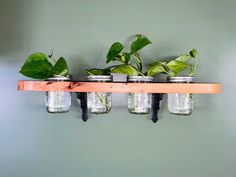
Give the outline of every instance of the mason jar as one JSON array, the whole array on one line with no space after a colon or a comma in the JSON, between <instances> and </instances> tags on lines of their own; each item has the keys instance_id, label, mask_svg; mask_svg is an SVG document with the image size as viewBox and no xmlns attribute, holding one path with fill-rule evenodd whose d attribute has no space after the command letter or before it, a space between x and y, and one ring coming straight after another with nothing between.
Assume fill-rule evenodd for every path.
<instances>
[{"instance_id":1,"label":"mason jar","mask_svg":"<svg viewBox=\"0 0 236 177\"><path fill-rule=\"evenodd\" d=\"M112 100L111 93L105 92L88 92L87 95L87 107L89 112L95 114L102 114L110 112L110 111L112 107ZM110 75L90 75L92 76L87 76L87 80L93 82L112 82L112 76Z\"/></svg>"},{"instance_id":2,"label":"mason jar","mask_svg":"<svg viewBox=\"0 0 236 177\"><path fill-rule=\"evenodd\" d=\"M189 115L191 114L193 109L194 95L191 93L169 93L167 97L168 97L168 109L170 113L178 115ZM193 83L195 79L195 77L182 76L180 77L169 77L167 78L168 82L175 83Z\"/></svg>"},{"instance_id":3,"label":"mason jar","mask_svg":"<svg viewBox=\"0 0 236 177\"><path fill-rule=\"evenodd\" d=\"M60 91L47 91L46 93L45 100L46 110L50 113L60 113L67 112L70 110L71 104L71 94L70 92ZM62 76L56 75L58 76L54 76L50 78L49 77L47 81L61 82L62 81L71 81L71 75L67 76L69 77Z\"/></svg>"},{"instance_id":4,"label":"mason jar","mask_svg":"<svg viewBox=\"0 0 236 177\"><path fill-rule=\"evenodd\" d=\"M152 100L152 94L150 93L129 93L128 96L128 111L133 114L149 114L151 110ZM145 76L129 76L128 78L128 82L131 83L148 83L153 82L153 77Z\"/></svg>"}]
</instances>

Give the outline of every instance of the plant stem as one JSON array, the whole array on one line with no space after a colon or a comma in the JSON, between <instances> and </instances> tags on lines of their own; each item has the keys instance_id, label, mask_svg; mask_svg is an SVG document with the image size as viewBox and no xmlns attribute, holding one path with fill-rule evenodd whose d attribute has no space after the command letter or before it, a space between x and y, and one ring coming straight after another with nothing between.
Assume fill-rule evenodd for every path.
<instances>
[{"instance_id":1,"label":"plant stem","mask_svg":"<svg viewBox=\"0 0 236 177\"><path fill-rule=\"evenodd\" d=\"M142 72L142 63L140 57L138 53L134 53L133 56L135 60L136 65L139 71Z\"/></svg>"},{"instance_id":2,"label":"plant stem","mask_svg":"<svg viewBox=\"0 0 236 177\"><path fill-rule=\"evenodd\" d=\"M108 99L107 96L104 96L106 100L105 99L105 103L101 95L97 94L96 95L99 99L101 103L105 105L107 110L110 110L108 103Z\"/></svg>"},{"instance_id":3,"label":"plant stem","mask_svg":"<svg viewBox=\"0 0 236 177\"><path fill-rule=\"evenodd\" d=\"M193 71L190 71L190 72L189 76L193 76L195 73L197 68L198 62L198 58L195 58L195 62Z\"/></svg>"},{"instance_id":4,"label":"plant stem","mask_svg":"<svg viewBox=\"0 0 236 177\"><path fill-rule=\"evenodd\" d=\"M163 72L167 74L168 74L168 75L173 77L174 76L170 73L166 71Z\"/></svg>"},{"instance_id":5,"label":"plant stem","mask_svg":"<svg viewBox=\"0 0 236 177\"><path fill-rule=\"evenodd\" d=\"M140 75L144 76L146 75L141 72L137 70Z\"/></svg>"}]
</instances>

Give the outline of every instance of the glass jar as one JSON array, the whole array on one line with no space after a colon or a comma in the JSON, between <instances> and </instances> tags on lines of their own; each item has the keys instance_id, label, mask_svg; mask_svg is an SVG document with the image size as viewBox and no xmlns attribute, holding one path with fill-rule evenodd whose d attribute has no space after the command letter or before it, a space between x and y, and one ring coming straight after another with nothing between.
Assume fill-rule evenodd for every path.
<instances>
[{"instance_id":1,"label":"glass jar","mask_svg":"<svg viewBox=\"0 0 236 177\"><path fill-rule=\"evenodd\" d=\"M168 97L168 109L170 113L178 115L189 115L191 114L193 109L194 95L191 93L169 93L167 97ZM167 78L168 82L175 83L193 83L195 79L195 77L181 76L179 77L169 77Z\"/></svg>"},{"instance_id":2,"label":"glass jar","mask_svg":"<svg viewBox=\"0 0 236 177\"><path fill-rule=\"evenodd\" d=\"M88 92L87 95L87 107L89 112L95 114L102 114L110 112L112 105L111 101L112 101L111 93L105 92ZM94 75L90 76L87 76L87 80L89 81L96 82L112 82L112 76L110 75Z\"/></svg>"},{"instance_id":3,"label":"glass jar","mask_svg":"<svg viewBox=\"0 0 236 177\"><path fill-rule=\"evenodd\" d=\"M128 96L128 109L130 113L135 114L149 114L151 110L152 100L152 94L150 93L129 93ZM153 77L145 76L129 76L128 78L128 82L135 83L148 83L153 82Z\"/></svg>"},{"instance_id":4,"label":"glass jar","mask_svg":"<svg viewBox=\"0 0 236 177\"><path fill-rule=\"evenodd\" d=\"M45 100L46 110L50 113L60 113L67 112L70 110L71 104L71 94L70 92L60 91L47 91L46 93ZM47 81L61 82L62 81L71 81L71 75L67 76L69 77L61 76L57 76L59 75L55 76L50 78L49 77Z\"/></svg>"}]
</instances>

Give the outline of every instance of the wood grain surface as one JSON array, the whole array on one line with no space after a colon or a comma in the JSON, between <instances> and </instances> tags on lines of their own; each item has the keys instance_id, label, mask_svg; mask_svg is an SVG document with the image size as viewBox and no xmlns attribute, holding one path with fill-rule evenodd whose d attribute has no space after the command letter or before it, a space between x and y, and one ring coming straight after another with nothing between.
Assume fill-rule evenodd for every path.
<instances>
[{"instance_id":1,"label":"wood grain surface","mask_svg":"<svg viewBox=\"0 0 236 177\"><path fill-rule=\"evenodd\" d=\"M221 84L215 83L115 83L87 82L64 82L42 81L29 81L20 80L18 83L18 90L21 91L57 91L80 92L107 92L126 93L130 92L141 93L189 93L210 94L216 94L221 92Z\"/></svg>"}]
</instances>

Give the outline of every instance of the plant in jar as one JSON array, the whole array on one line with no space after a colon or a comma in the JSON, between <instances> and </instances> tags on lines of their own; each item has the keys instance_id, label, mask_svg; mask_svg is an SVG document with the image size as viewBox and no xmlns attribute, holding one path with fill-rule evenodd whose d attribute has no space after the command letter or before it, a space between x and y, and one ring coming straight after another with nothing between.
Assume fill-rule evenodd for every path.
<instances>
[{"instance_id":1,"label":"plant in jar","mask_svg":"<svg viewBox=\"0 0 236 177\"><path fill-rule=\"evenodd\" d=\"M141 49L151 44L151 41L145 36L140 34L136 34L134 40L132 40L130 46L126 46L119 42L114 42L111 46L107 54L106 58L106 62L107 64L111 62L116 62L120 63L118 65L114 65L107 68L106 69L110 70L111 73L117 73L124 74L128 75L128 82L153 82L153 77L148 76L147 73L149 72L144 72L143 69L143 64L140 53ZM137 114L146 114L150 113L152 102L152 94L148 93L129 93L128 96L128 109L130 113Z\"/></svg>"},{"instance_id":2,"label":"plant in jar","mask_svg":"<svg viewBox=\"0 0 236 177\"><path fill-rule=\"evenodd\" d=\"M112 106L111 99L111 93L103 92L90 92L88 93L87 94L87 105L89 112L96 114L102 114L110 112ZM90 69L86 70L87 74L88 74L87 79L88 81L99 82L110 82L112 81L112 77L110 74L110 70L108 69L101 69L93 68L95 69Z\"/></svg>"},{"instance_id":3,"label":"plant in jar","mask_svg":"<svg viewBox=\"0 0 236 177\"><path fill-rule=\"evenodd\" d=\"M35 79L46 79L52 81L58 82L59 81L66 81L70 80L70 78L68 72L68 66L64 57L60 57L59 59L55 60L53 57L53 53L49 55L47 55L43 53L37 52L39 53L34 53L29 56L21 68L19 72L25 76ZM67 112L70 110L71 102L71 95L69 92L55 91L47 91L46 94L45 100L46 110L50 113L58 113Z\"/></svg>"},{"instance_id":4,"label":"plant in jar","mask_svg":"<svg viewBox=\"0 0 236 177\"><path fill-rule=\"evenodd\" d=\"M193 75L195 74L197 67L198 64L197 51L196 49L192 49L189 53L190 54L183 54L172 60L168 62L163 61L159 61L152 63L148 65L148 69L149 75L155 75L159 73L164 73L170 76L167 78L168 82L175 83L189 83L194 82L195 77ZM170 113L180 115L189 115L192 113L193 107L193 103L194 95L191 93L170 93L172 94L168 94L168 108L170 112ZM181 74L185 73L185 75Z\"/></svg>"},{"instance_id":5,"label":"plant in jar","mask_svg":"<svg viewBox=\"0 0 236 177\"><path fill-rule=\"evenodd\" d=\"M157 75L155 74L163 73L168 75L171 77L175 77L179 76L185 71L189 72L185 75L189 77L190 77L194 75L196 71L198 63L197 53L198 55L198 53L196 49L192 49L189 53L190 54L184 54L180 55L176 58L175 58L168 62L159 60L148 65L148 71L147 75L152 76ZM191 60L195 60L194 61L192 65Z\"/></svg>"},{"instance_id":6,"label":"plant in jar","mask_svg":"<svg viewBox=\"0 0 236 177\"><path fill-rule=\"evenodd\" d=\"M43 53L37 52L39 53L34 53L29 56L21 68L19 72L25 76L35 79L47 79L54 76L63 76L67 77L68 75L68 66L66 61L64 57L60 57L57 61L53 58L53 54L47 55ZM49 61L51 60L52 62ZM53 65L52 63L53 61Z\"/></svg>"}]
</instances>

